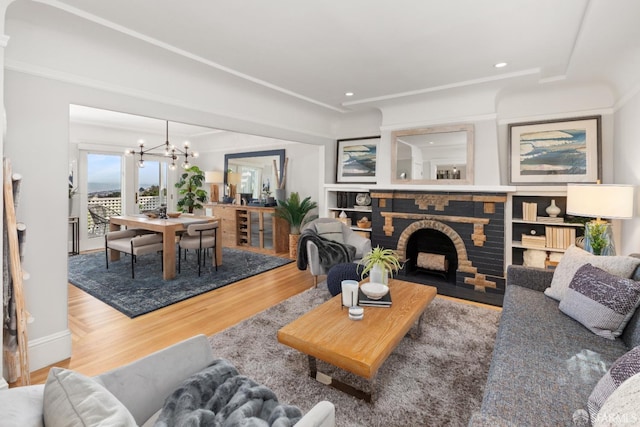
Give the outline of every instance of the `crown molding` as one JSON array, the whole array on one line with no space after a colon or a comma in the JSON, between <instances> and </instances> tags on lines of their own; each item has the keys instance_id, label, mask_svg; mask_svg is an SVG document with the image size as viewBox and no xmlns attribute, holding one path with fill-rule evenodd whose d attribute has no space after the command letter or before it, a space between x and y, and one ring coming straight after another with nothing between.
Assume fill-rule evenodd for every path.
<instances>
[{"instance_id":1,"label":"crown molding","mask_svg":"<svg viewBox=\"0 0 640 427\"><path fill-rule=\"evenodd\" d=\"M276 85L217 63L200 56L154 38L143 34L121 25L69 5L57 0L34 0L36 1L51 6L110 29L137 39L189 59L232 75L239 78L281 93L324 108L341 113L347 113L349 110L330 105Z\"/></svg>"},{"instance_id":2,"label":"crown molding","mask_svg":"<svg viewBox=\"0 0 640 427\"><path fill-rule=\"evenodd\" d=\"M222 119L247 122L256 125L293 133L309 136L315 139L328 140L335 140L334 135L321 133L285 126L279 123L256 119L252 117L241 117L231 116L203 105L197 105L193 103L132 88L109 83L74 74L35 65L11 59L5 59L5 70L17 72L61 82L131 97L184 109L191 110L213 115ZM302 141L308 144L312 142ZM243 131L233 130L237 132Z\"/></svg>"}]
</instances>

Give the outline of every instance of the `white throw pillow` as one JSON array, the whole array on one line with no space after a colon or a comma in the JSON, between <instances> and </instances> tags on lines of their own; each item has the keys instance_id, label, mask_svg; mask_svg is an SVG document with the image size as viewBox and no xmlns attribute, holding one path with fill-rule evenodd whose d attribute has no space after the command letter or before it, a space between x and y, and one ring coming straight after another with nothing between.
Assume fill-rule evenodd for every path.
<instances>
[{"instance_id":1,"label":"white throw pillow","mask_svg":"<svg viewBox=\"0 0 640 427\"><path fill-rule=\"evenodd\" d=\"M624 381L606 400L597 415L593 423L594 427L615 426L624 426L622 425L635 426L640 425L640 372Z\"/></svg>"},{"instance_id":2,"label":"white throw pillow","mask_svg":"<svg viewBox=\"0 0 640 427\"><path fill-rule=\"evenodd\" d=\"M573 245L567 249L555 270L550 287L544 291L545 295L560 301L563 299L575 274L580 267L588 263L605 271L611 274L625 278L630 278L633 274L637 266L640 265L640 258L624 256L596 256Z\"/></svg>"},{"instance_id":3,"label":"white throw pillow","mask_svg":"<svg viewBox=\"0 0 640 427\"><path fill-rule=\"evenodd\" d=\"M134 418L123 404L105 388L92 379L76 372L60 368L52 368L45 385L43 400L44 424L48 427L70 427L81 426L120 427L137 426Z\"/></svg>"},{"instance_id":4,"label":"white throw pillow","mask_svg":"<svg viewBox=\"0 0 640 427\"><path fill-rule=\"evenodd\" d=\"M317 234L322 237L329 240L344 244L344 240L342 232L342 222L335 222L317 223L315 224Z\"/></svg>"}]
</instances>

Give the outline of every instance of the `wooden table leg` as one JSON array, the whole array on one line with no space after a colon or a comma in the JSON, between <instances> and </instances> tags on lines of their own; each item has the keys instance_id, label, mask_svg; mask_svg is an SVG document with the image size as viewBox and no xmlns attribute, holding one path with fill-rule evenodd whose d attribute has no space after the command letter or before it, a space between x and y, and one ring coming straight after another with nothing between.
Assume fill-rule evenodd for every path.
<instances>
[{"instance_id":1,"label":"wooden table leg","mask_svg":"<svg viewBox=\"0 0 640 427\"><path fill-rule=\"evenodd\" d=\"M110 261L116 261L120 259L120 252L116 250L110 249L109 252L109 257ZM119 231L121 228L121 226L117 224L111 223L109 225L109 231Z\"/></svg>"},{"instance_id":2,"label":"wooden table leg","mask_svg":"<svg viewBox=\"0 0 640 427\"><path fill-rule=\"evenodd\" d=\"M169 280L174 279L176 275L176 253L175 230L171 229L166 229L163 233L163 280Z\"/></svg>"},{"instance_id":3,"label":"wooden table leg","mask_svg":"<svg viewBox=\"0 0 640 427\"><path fill-rule=\"evenodd\" d=\"M222 253L223 241L222 232L223 234L222 218L218 220L219 224L219 225L216 231L216 264L219 266L223 265L222 264ZM213 265L213 260L212 263Z\"/></svg>"}]
</instances>

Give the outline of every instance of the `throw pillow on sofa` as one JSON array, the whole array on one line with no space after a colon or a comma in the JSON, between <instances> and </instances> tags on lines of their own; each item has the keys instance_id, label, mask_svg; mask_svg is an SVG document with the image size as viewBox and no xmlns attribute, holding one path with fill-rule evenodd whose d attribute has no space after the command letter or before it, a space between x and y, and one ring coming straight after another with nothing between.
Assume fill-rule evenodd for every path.
<instances>
[{"instance_id":1,"label":"throw pillow on sofa","mask_svg":"<svg viewBox=\"0 0 640 427\"><path fill-rule=\"evenodd\" d=\"M559 305L561 311L579 322L597 335L613 340L621 335L625 327L635 312L640 302L640 283L632 280L613 275L590 264L585 264L578 269L570 284L569 288Z\"/></svg>"},{"instance_id":2,"label":"throw pillow on sofa","mask_svg":"<svg viewBox=\"0 0 640 427\"><path fill-rule=\"evenodd\" d=\"M630 278L640 263L640 258L625 256L596 256L573 245L570 246L562 257L554 272L550 287L544 291L545 295L560 301L563 299L576 272L582 265L589 263L596 267L600 268L611 274L626 278Z\"/></svg>"},{"instance_id":3,"label":"throw pillow on sofa","mask_svg":"<svg viewBox=\"0 0 640 427\"><path fill-rule=\"evenodd\" d=\"M631 426L640 424L640 388L640 374L636 374L625 381L607 398L593 423L593 427L602 427L616 425L626 425Z\"/></svg>"},{"instance_id":4,"label":"throw pillow on sofa","mask_svg":"<svg viewBox=\"0 0 640 427\"><path fill-rule=\"evenodd\" d=\"M315 224L317 234L322 237L326 239L331 240L343 244L345 244L342 231L342 222L328 222L326 223L319 223Z\"/></svg>"},{"instance_id":5,"label":"throw pillow on sofa","mask_svg":"<svg viewBox=\"0 0 640 427\"><path fill-rule=\"evenodd\" d=\"M126 407L104 387L92 379L76 372L60 368L51 368L44 388L43 401L43 408L44 424L48 427L70 427L79 425L86 426L106 427L110 426L119 427L137 426L135 420Z\"/></svg>"},{"instance_id":6,"label":"throw pillow on sofa","mask_svg":"<svg viewBox=\"0 0 640 427\"><path fill-rule=\"evenodd\" d=\"M615 361L605 375L599 381L589 397L587 406L592 423L596 420L599 412L605 402L620 385L628 379L640 372L640 346L638 346L628 352Z\"/></svg>"}]
</instances>

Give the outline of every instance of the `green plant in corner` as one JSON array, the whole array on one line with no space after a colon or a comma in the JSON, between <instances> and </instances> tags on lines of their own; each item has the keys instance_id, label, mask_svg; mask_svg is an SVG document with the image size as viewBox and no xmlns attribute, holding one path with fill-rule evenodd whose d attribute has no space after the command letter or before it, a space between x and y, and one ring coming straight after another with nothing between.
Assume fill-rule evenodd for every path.
<instances>
[{"instance_id":1,"label":"green plant in corner","mask_svg":"<svg viewBox=\"0 0 640 427\"><path fill-rule=\"evenodd\" d=\"M193 209L202 209L203 207L202 203L207 200L207 193L200 188L205 180L204 173L195 165L186 169L182 174L179 181L174 186L179 189L178 194L182 196L177 203L177 211L193 213Z\"/></svg>"},{"instance_id":2,"label":"green plant in corner","mask_svg":"<svg viewBox=\"0 0 640 427\"><path fill-rule=\"evenodd\" d=\"M385 249L379 246L375 246L370 252L366 254L360 262L365 267L361 273L362 278L373 269L375 265L378 265L391 274L392 278L395 271L396 274L402 267L397 255L392 249Z\"/></svg>"},{"instance_id":3,"label":"green plant in corner","mask_svg":"<svg viewBox=\"0 0 640 427\"><path fill-rule=\"evenodd\" d=\"M274 215L285 220L290 226L290 234L295 235L299 235L302 227L309 222L317 217L317 215L310 215L310 212L317 207L317 203L311 201L311 197L307 197L301 201L298 192L292 192L287 200L278 200Z\"/></svg>"}]
</instances>

